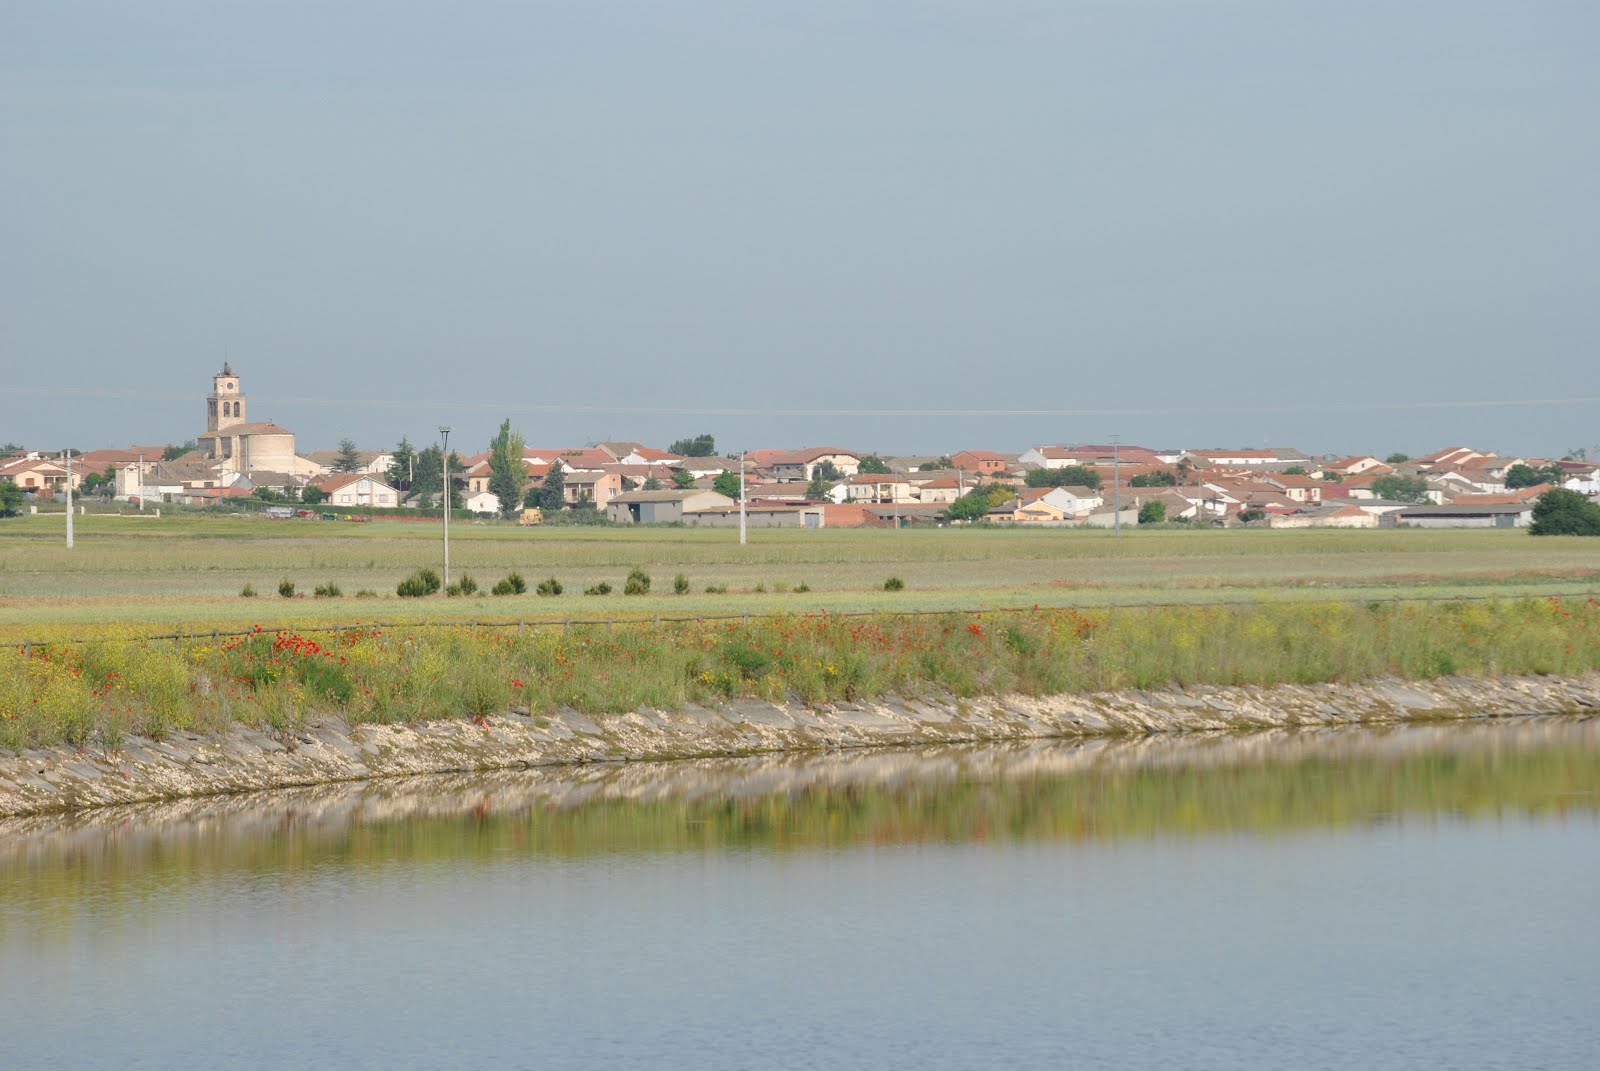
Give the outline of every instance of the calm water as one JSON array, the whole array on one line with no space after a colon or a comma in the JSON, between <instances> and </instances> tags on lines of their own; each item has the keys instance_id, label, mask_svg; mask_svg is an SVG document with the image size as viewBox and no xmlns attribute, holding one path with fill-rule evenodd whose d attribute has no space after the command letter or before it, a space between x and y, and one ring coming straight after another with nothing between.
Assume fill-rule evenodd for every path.
<instances>
[{"instance_id":1,"label":"calm water","mask_svg":"<svg viewBox=\"0 0 1600 1071\"><path fill-rule=\"evenodd\" d=\"M1538 721L1493 725L859 755L598 768L555 774L454 778L120 811L78 820L0 822L0 1068L696 1067L1596 1068L1600 1060L1600 722Z\"/></svg>"}]
</instances>

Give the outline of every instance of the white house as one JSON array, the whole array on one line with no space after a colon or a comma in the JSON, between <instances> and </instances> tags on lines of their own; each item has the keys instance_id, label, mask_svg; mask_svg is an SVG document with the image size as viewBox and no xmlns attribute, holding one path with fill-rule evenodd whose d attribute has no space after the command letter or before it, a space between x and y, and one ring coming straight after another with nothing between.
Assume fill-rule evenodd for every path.
<instances>
[{"instance_id":1,"label":"white house","mask_svg":"<svg viewBox=\"0 0 1600 1071\"><path fill-rule=\"evenodd\" d=\"M395 507L399 505L399 494L397 490L372 475L364 473L348 473L325 477L311 482L310 486L316 487L323 492L328 503L341 506Z\"/></svg>"}]
</instances>

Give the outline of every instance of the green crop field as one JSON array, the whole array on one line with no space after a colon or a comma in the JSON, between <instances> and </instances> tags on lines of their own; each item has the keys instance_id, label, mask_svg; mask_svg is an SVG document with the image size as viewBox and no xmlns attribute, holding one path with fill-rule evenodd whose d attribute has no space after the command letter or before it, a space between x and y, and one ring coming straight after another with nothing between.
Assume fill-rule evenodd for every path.
<instances>
[{"instance_id":1,"label":"green crop field","mask_svg":"<svg viewBox=\"0 0 1600 1071\"><path fill-rule=\"evenodd\" d=\"M827 610L832 612L1129 605L1142 603L1546 594L1600 592L1600 542L1494 530L1420 531L1125 530L1121 537L1095 530L934 529L753 530L742 548L731 530L554 527L523 529L508 524L454 523L451 530L451 575L471 574L485 590L509 571L521 572L530 589L520 596L400 599L395 585L415 568L441 565L440 525L391 519L362 523L267 520L259 517L91 515L77 519L75 550L64 548L64 518L58 514L0 520L0 637L63 636L96 624L189 629L355 622L680 616ZM652 575L649 595L621 595L624 578L636 567ZM553 575L565 589L558 597L537 596L533 586ZM310 598L313 588L330 583L342 591L338 598ZM601 580L615 589L608 596L582 594ZM282 580L296 584L295 599L277 595ZM902 591L883 590L890 576L904 580ZM689 592L675 595L673 581L681 572ZM258 597L240 597L247 584Z\"/></svg>"}]
</instances>

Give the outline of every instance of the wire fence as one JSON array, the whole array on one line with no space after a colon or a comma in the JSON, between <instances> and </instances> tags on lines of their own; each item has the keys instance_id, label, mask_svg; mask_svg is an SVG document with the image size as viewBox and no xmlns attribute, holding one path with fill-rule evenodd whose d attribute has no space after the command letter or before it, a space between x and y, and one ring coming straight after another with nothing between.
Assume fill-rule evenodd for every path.
<instances>
[{"instance_id":1,"label":"wire fence","mask_svg":"<svg viewBox=\"0 0 1600 1071\"><path fill-rule=\"evenodd\" d=\"M531 630L562 630L649 626L734 621L747 625L796 617L859 618L976 616L1035 613L1044 610L1072 609L1115 610L1207 607L1232 608L1256 607L1286 600L1236 599L1230 600L1150 601L1113 603L1079 607L1049 606L846 611L804 610L774 612L676 615L657 614L615 618L528 618L488 620L468 619L387 622L373 621L325 625L258 626L240 630L200 629L167 633L44 640L9 640L0 645L0 649L13 649L30 658L33 647L84 646L95 643L174 643L214 641L293 631L297 634L327 634L366 630L514 629L519 636ZM1385 597L1333 597L1314 601L1356 605L1500 601L1510 599L1589 599L1600 595L1600 590L1568 592L1466 595L1401 595Z\"/></svg>"}]
</instances>

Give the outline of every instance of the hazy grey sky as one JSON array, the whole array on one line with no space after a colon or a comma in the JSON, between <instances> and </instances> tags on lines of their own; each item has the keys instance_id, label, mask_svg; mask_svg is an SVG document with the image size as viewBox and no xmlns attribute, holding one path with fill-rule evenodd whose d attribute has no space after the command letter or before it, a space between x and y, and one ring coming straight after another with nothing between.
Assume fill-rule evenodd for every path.
<instances>
[{"instance_id":1,"label":"hazy grey sky","mask_svg":"<svg viewBox=\"0 0 1600 1071\"><path fill-rule=\"evenodd\" d=\"M1295 445L1308 450L1421 450L1454 443L1536 454L1600 442L1600 405L1407 410L1405 403L1600 397L1600 4L1229 0L630 3L416 3L358 0L0 0L0 440L85 448L188 437L203 429L203 395L226 350L251 397L251 416L292 426L306 450L352 436L365 445L429 440L445 421L465 450L480 448L504 415L540 446L629 437L654 443L709 430L728 448L832 442L888 452L1104 440L1111 432L1150 446ZM811 410L1077 410L1085 415L962 416L800 415Z\"/></svg>"}]
</instances>

